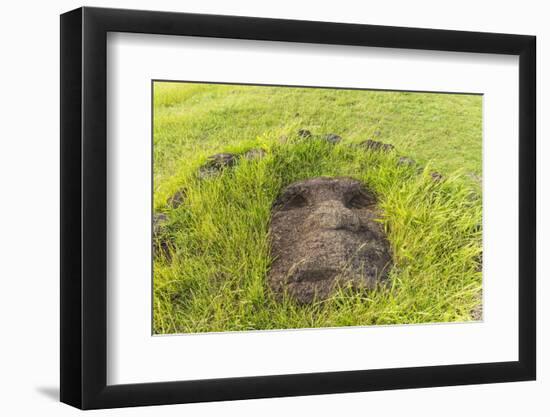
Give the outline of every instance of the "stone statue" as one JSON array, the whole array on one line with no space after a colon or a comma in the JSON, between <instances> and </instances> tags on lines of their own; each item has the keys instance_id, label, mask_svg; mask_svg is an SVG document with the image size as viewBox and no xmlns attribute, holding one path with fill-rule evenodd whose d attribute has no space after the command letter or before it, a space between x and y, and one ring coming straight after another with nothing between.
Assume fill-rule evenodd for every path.
<instances>
[{"instance_id":1,"label":"stone statue","mask_svg":"<svg viewBox=\"0 0 550 417\"><path fill-rule=\"evenodd\" d=\"M392 265L391 251L382 226L378 220L381 214L377 207L375 196L356 179L338 177L336 178L320 177L296 182L285 188L274 204L270 226L271 253L273 260L267 280L270 288L280 298L284 292L300 303L310 303L316 299L320 300L328 298L336 287L350 285L354 288L372 289L379 283L387 279L388 272Z\"/></svg>"}]
</instances>

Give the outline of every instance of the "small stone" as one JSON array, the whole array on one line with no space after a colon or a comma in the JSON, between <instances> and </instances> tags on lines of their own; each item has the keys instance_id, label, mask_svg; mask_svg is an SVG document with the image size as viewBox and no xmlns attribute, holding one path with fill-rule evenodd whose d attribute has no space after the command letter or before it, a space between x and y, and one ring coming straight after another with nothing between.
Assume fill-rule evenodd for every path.
<instances>
[{"instance_id":1,"label":"small stone","mask_svg":"<svg viewBox=\"0 0 550 417\"><path fill-rule=\"evenodd\" d=\"M431 178L436 182L442 181L444 178L444 177L441 173L437 172L433 172L431 173L430 174Z\"/></svg>"},{"instance_id":2,"label":"small stone","mask_svg":"<svg viewBox=\"0 0 550 417\"><path fill-rule=\"evenodd\" d=\"M381 135L381 131L379 130L375 130L377 131L374 131L373 135L377 137L379 137Z\"/></svg>"},{"instance_id":3,"label":"small stone","mask_svg":"<svg viewBox=\"0 0 550 417\"><path fill-rule=\"evenodd\" d=\"M376 151L388 152L396 148L393 145L380 142L369 139L365 141L359 144L369 150Z\"/></svg>"},{"instance_id":4,"label":"small stone","mask_svg":"<svg viewBox=\"0 0 550 417\"><path fill-rule=\"evenodd\" d=\"M304 129L300 129L298 132L298 135L303 138L309 138L313 135L312 134L309 130Z\"/></svg>"},{"instance_id":5,"label":"small stone","mask_svg":"<svg viewBox=\"0 0 550 417\"><path fill-rule=\"evenodd\" d=\"M330 143L335 144L341 141L342 140L341 136L337 135L333 133L329 133L324 137L326 141Z\"/></svg>"},{"instance_id":6,"label":"small stone","mask_svg":"<svg viewBox=\"0 0 550 417\"><path fill-rule=\"evenodd\" d=\"M397 164L401 166L414 166L416 165L416 161L411 158L403 156L399 158Z\"/></svg>"},{"instance_id":7,"label":"small stone","mask_svg":"<svg viewBox=\"0 0 550 417\"><path fill-rule=\"evenodd\" d=\"M179 190L174 194L174 195L169 198L168 203L172 208L176 208L182 205L187 197L187 193L185 189L183 188Z\"/></svg>"},{"instance_id":8,"label":"small stone","mask_svg":"<svg viewBox=\"0 0 550 417\"><path fill-rule=\"evenodd\" d=\"M260 159L266 156L266 151L260 148L254 148L256 149L251 149L247 151L242 156L246 159Z\"/></svg>"}]
</instances>

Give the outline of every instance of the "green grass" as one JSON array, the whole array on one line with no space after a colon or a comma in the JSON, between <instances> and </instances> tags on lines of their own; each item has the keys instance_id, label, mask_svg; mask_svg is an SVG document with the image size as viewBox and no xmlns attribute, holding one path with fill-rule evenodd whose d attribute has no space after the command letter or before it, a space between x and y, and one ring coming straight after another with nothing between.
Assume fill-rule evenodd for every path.
<instances>
[{"instance_id":1,"label":"green grass","mask_svg":"<svg viewBox=\"0 0 550 417\"><path fill-rule=\"evenodd\" d=\"M156 256L154 262L154 332L158 334L198 332L464 321L472 320L472 311L480 304L481 278L478 262L481 251L481 189L471 175L481 176L481 96L460 95L167 83L156 83L154 91L154 211L169 216L162 230L163 238L171 242L172 258ZM321 176L351 176L362 181L376 193L384 213L383 223L392 248L395 265L390 274L390 286L373 291L355 292L340 290L331 299L306 306L298 305L289 300L275 301L268 290L265 281L270 262L267 234L271 204L283 187L295 180ZM264 158L255 160L240 159L237 165L210 179L199 179L196 172L211 154L222 152L242 153L253 148L262 148L268 153ZM393 144L397 150L387 153L367 151L355 144L369 138ZM423 170L397 165L398 156L410 156L424 166ZM175 209L169 205L170 197L183 188L187 191L184 203ZM331 145L320 138L325 133L336 133L343 137L342 143ZM297 131L302 128L309 129L315 136L311 139L298 138ZM445 181L434 182L429 174L433 171L444 173Z\"/></svg>"}]
</instances>

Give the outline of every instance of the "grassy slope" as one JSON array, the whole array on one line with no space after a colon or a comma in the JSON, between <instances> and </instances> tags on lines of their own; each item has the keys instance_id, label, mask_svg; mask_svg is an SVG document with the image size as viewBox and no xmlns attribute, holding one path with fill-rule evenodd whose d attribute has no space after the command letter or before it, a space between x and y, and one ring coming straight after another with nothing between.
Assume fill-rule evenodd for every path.
<instances>
[{"instance_id":1,"label":"grassy slope","mask_svg":"<svg viewBox=\"0 0 550 417\"><path fill-rule=\"evenodd\" d=\"M174 254L171 262L159 257L155 259L154 300L154 328L156 333L190 332L452 321L470 320L481 290L481 273L477 271L477 260L481 250L481 191L466 174L481 175L481 98L477 96L211 85L162 83L155 86L154 165L154 208L170 217L163 233L173 242ZM392 273L392 288L353 295L343 290L330 300L310 306L298 306L289 301L276 303L265 289L265 275L269 265L267 228L271 203L282 187L293 181L319 175L348 175L361 179L377 193L385 213L384 223L393 249L396 265ZM268 152L266 157L256 161L241 160L238 166L211 180L198 180L195 173L207 156L217 152L241 152L260 146ZM351 145L372 137L379 132L378 140L395 145L400 155L406 155L429 167L419 175L414 168L396 166L397 153L383 154L363 151ZM299 128L310 129L314 134L337 133L345 139L335 146L318 139L301 140L295 136ZM186 202L175 210L167 204L169 197L183 187L187 190ZM433 183L428 170L438 170L447 176L446 182Z\"/></svg>"}]
</instances>

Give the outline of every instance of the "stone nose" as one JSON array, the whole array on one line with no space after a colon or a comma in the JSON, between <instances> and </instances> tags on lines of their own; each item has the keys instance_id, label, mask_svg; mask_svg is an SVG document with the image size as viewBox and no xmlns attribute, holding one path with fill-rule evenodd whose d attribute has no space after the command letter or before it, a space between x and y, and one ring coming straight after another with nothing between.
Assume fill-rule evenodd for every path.
<instances>
[{"instance_id":1,"label":"stone nose","mask_svg":"<svg viewBox=\"0 0 550 417\"><path fill-rule=\"evenodd\" d=\"M329 200L321 203L314 208L308 219L311 227L316 227L324 229L345 229L353 231L357 231L360 227L360 220L356 213L349 209L340 200Z\"/></svg>"}]
</instances>

